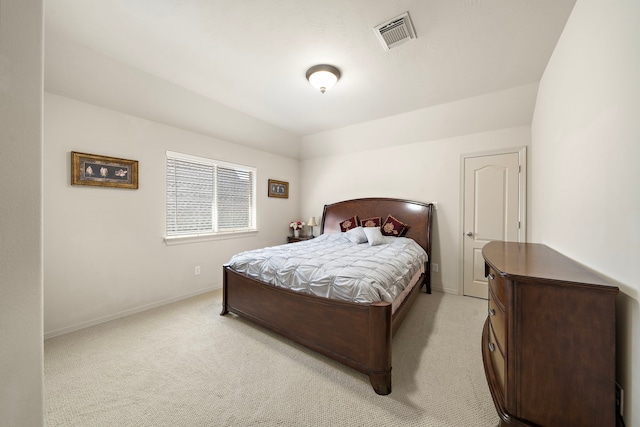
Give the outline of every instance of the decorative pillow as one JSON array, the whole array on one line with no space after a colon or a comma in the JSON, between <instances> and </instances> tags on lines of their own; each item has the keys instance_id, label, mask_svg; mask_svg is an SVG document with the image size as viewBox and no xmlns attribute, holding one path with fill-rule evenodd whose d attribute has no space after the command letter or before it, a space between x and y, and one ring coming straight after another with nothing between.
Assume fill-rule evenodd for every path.
<instances>
[{"instance_id":1,"label":"decorative pillow","mask_svg":"<svg viewBox=\"0 0 640 427\"><path fill-rule=\"evenodd\" d=\"M354 215L354 216L341 222L340 225L341 231L344 232L348 231L351 229L358 227L358 223L357 216Z\"/></svg>"},{"instance_id":2,"label":"decorative pillow","mask_svg":"<svg viewBox=\"0 0 640 427\"><path fill-rule=\"evenodd\" d=\"M362 227L358 227L351 229L345 233L345 235L349 241L353 242L351 243L359 244L367 242L367 236L364 231Z\"/></svg>"},{"instance_id":3,"label":"decorative pillow","mask_svg":"<svg viewBox=\"0 0 640 427\"><path fill-rule=\"evenodd\" d=\"M391 215L389 214L382 226L382 233L383 235L399 237L403 235L407 228L407 225L403 223Z\"/></svg>"},{"instance_id":4,"label":"decorative pillow","mask_svg":"<svg viewBox=\"0 0 640 427\"><path fill-rule=\"evenodd\" d=\"M360 221L360 225L363 227L380 227L381 225L381 217L374 217L366 219Z\"/></svg>"},{"instance_id":5,"label":"decorative pillow","mask_svg":"<svg viewBox=\"0 0 640 427\"><path fill-rule=\"evenodd\" d=\"M383 236L379 227L364 227L363 230L366 235L368 242L370 246L375 246L386 243L384 236Z\"/></svg>"}]
</instances>

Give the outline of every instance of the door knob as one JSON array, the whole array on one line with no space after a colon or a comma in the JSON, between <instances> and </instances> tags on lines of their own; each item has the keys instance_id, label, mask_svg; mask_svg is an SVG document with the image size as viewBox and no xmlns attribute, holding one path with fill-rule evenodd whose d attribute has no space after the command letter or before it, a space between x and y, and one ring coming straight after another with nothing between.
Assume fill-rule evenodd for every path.
<instances>
[{"instance_id":1,"label":"door knob","mask_svg":"<svg viewBox=\"0 0 640 427\"><path fill-rule=\"evenodd\" d=\"M474 234L470 231L468 231L466 234L466 236L470 237Z\"/></svg>"}]
</instances>

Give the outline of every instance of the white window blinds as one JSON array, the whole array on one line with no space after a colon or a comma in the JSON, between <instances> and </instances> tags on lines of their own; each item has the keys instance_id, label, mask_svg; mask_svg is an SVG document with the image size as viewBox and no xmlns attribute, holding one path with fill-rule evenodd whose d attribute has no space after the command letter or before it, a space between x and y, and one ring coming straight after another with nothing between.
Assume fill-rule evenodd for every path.
<instances>
[{"instance_id":1,"label":"white window blinds","mask_svg":"<svg viewBox=\"0 0 640 427\"><path fill-rule=\"evenodd\" d=\"M256 172L255 168L167 151L166 186L166 229L167 237L188 236L256 230L255 214L255 190Z\"/></svg>"}]
</instances>

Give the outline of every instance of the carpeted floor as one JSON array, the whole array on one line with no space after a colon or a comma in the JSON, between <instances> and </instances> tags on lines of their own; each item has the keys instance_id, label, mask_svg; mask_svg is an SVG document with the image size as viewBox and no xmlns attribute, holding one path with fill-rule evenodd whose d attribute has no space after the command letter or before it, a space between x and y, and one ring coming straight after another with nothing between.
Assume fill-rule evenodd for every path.
<instances>
[{"instance_id":1,"label":"carpeted floor","mask_svg":"<svg viewBox=\"0 0 640 427\"><path fill-rule=\"evenodd\" d=\"M343 366L233 315L219 316L221 293L217 291L45 341L45 417L47 426L173 426L366 426L487 427L497 425L498 420L484 376L480 350L480 335L486 312L486 301L440 293L421 294L393 340L393 392L386 397L374 394L366 376Z\"/></svg>"}]
</instances>

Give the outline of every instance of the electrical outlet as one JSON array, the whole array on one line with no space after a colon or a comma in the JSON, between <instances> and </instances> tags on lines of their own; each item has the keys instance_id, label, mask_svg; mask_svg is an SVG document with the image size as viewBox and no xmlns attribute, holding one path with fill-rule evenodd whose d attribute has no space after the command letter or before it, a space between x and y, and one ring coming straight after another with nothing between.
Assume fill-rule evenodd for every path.
<instances>
[{"instance_id":1,"label":"electrical outlet","mask_svg":"<svg viewBox=\"0 0 640 427\"><path fill-rule=\"evenodd\" d=\"M197 276L200 275L201 271L201 267L199 266L195 266L195 273L193 273Z\"/></svg>"},{"instance_id":2,"label":"electrical outlet","mask_svg":"<svg viewBox=\"0 0 640 427\"><path fill-rule=\"evenodd\" d=\"M431 271L437 273L439 270L439 265L434 263L433 263L431 267Z\"/></svg>"},{"instance_id":3,"label":"electrical outlet","mask_svg":"<svg viewBox=\"0 0 640 427\"><path fill-rule=\"evenodd\" d=\"M616 381L615 386L615 395L616 409L621 418L623 416L624 398L624 391L620 385Z\"/></svg>"}]
</instances>

